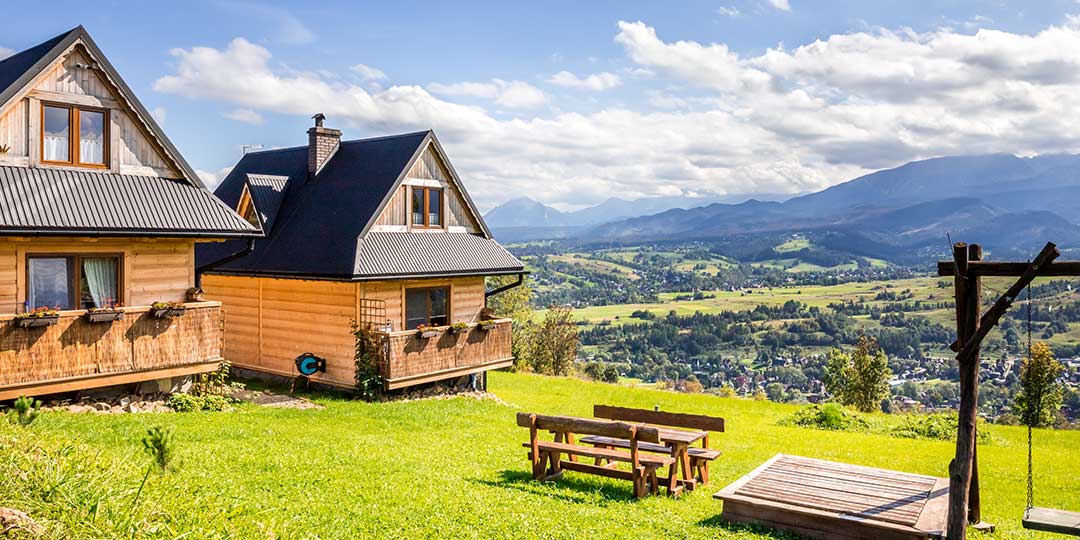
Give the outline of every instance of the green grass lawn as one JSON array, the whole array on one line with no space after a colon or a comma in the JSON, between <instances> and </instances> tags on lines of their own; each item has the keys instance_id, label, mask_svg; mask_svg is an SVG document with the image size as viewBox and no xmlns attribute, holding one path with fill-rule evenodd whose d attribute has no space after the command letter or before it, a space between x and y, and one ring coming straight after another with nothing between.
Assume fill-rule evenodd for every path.
<instances>
[{"instance_id":1,"label":"green grass lawn","mask_svg":"<svg viewBox=\"0 0 1080 540\"><path fill-rule=\"evenodd\" d=\"M890 438L883 435L826 432L775 425L794 407L765 402L694 395L527 375L494 373L490 380L491 390L507 403L461 398L371 404L328 396L316 397L323 410L283 410L244 405L231 412L116 415L47 413L31 428L0 425L0 505L25 510L48 529L46 538L325 539L366 538L777 538L760 529L729 527L717 518L722 506L710 495L778 452L943 476L954 447L950 442ZM517 411L588 415L594 402L716 415L728 419L729 432L713 436L714 445L725 452L712 469L713 483L678 500L662 496L634 501L629 483L571 473L559 482L542 484L531 480L522 444L528 433L513 423ZM1000 528L995 538L1037 538L1019 528L1024 503L1025 435L1023 429L992 426L993 443L980 447L984 516ZM1080 432L1037 432L1037 503L1080 511L1080 497L1074 481L1080 471ZM138 441L150 426L169 426L175 433L181 466L166 475L152 474L136 507L128 512L148 461Z\"/></svg>"}]
</instances>

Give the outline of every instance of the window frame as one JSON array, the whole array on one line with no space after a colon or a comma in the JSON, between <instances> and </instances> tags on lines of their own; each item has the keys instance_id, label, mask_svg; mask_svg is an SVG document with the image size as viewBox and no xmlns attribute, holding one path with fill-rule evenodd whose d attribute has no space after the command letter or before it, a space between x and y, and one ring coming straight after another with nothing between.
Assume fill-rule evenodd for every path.
<instances>
[{"instance_id":1,"label":"window frame","mask_svg":"<svg viewBox=\"0 0 1080 540\"><path fill-rule=\"evenodd\" d=\"M41 164L101 169L110 169L110 110L106 108L44 101L40 103L39 150ZM69 132L68 139L68 161L45 160L45 112L47 107L67 109L68 113ZM103 145L102 152L103 160L101 164L81 162L80 147L81 128L80 115L81 111L96 112L103 114Z\"/></svg>"},{"instance_id":2,"label":"window frame","mask_svg":"<svg viewBox=\"0 0 1080 540\"><path fill-rule=\"evenodd\" d=\"M445 207L445 189L441 187L414 186L410 186L409 196L410 200L409 211L408 213L411 226L415 228L430 229L444 229L446 221L444 209ZM433 190L439 192L439 202L438 209L439 223L434 225L430 223L431 211L431 198L430 194ZM416 223L413 208L415 202L417 193L415 192L422 190L424 195L423 200L421 204L423 212L423 223Z\"/></svg>"},{"instance_id":3,"label":"window frame","mask_svg":"<svg viewBox=\"0 0 1080 540\"><path fill-rule=\"evenodd\" d=\"M426 321L420 324L432 325L432 305L430 292L434 290L441 290L445 291L446 299L446 324L436 326L448 326L452 324L452 298L451 293L452 289L450 285L433 285L435 286L405 287L403 293L403 305L402 310L404 321L404 329L408 331L412 331L416 328L409 328L408 298L410 292L427 292L426 298L427 300L426 317Z\"/></svg>"},{"instance_id":4,"label":"window frame","mask_svg":"<svg viewBox=\"0 0 1080 540\"><path fill-rule=\"evenodd\" d=\"M250 224L260 229L262 228L261 219L256 208L248 187L245 183L236 212ZM248 213L252 215L252 219L248 219Z\"/></svg>"},{"instance_id":5,"label":"window frame","mask_svg":"<svg viewBox=\"0 0 1080 540\"><path fill-rule=\"evenodd\" d=\"M24 263L25 273L24 296L23 307L28 309L30 298L30 283L31 279L30 266L31 259L51 259L62 258L68 261L69 269L73 269L68 281L69 291L69 304L75 306L69 310L87 310L82 305L81 299L82 273L81 261L86 258L115 258L117 262L117 296L114 300L114 305L123 305L124 299L124 254L120 252L94 252L72 253L35 252L26 254Z\"/></svg>"}]
</instances>

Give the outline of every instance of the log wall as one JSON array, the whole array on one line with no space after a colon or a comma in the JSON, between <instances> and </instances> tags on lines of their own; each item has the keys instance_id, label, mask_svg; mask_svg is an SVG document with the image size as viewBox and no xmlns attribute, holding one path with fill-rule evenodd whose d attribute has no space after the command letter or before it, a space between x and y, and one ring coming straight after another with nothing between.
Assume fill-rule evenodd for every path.
<instances>
[{"instance_id":1,"label":"log wall","mask_svg":"<svg viewBox=\"0 0 1080 540\"><path fill-rule=\"evenodd\" d=\"M393 331L404 329L404 296L406 288L444 286L450 287L451 322L476 323L484 306L484 277L426 280L401 280L366 282L353 282L245 277L207 274L202 283L207 298L223 302L226 325L224 357L238 367L290 377L296 375L294 360L299 355L308 352L327 359L327 371L311 377L314 381L350 388L354 383L354 339L349 329L354 320L380 325L389 320ZM473 346L457 356L483 351Z\"/></svg>"}]
</instances>

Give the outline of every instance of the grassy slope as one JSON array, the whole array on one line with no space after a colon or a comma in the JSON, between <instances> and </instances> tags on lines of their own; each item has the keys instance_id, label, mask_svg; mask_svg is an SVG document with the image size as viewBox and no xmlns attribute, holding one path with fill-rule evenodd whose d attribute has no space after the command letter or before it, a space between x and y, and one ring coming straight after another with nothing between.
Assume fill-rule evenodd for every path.
<instances>
[{"instance_id":1,"label":"grassy slope","mask_svg":"<svg viewBox=\"0 0 1080 540\"><path fill-rule=\"evenodd\" d=\"M898 439L877 435L822 432L774 425L792 406L640 389L573 380L495 373L490 387L512 406L463 398L402 403L370 404L327 397L319 400L327 409L315 411L277 410L246 405L231 413L108 415L49 413L29 430L0 426L0 505L24 509L50 529L49 538L134 538L360 538L775 538L761 531L726 527L717 517L722 505L710 495L777 452L783 452L943 476L953 448L952 443ZM594 402L721 415L728 419L729 432L714 436L714 444L726 453L713 467L713 483L679 500L662 497L633 502L627 483L570 473L559 483L541 484L531 481L521 444L528 434L512 422L516 410L587 415ZM984 517L1000 526L997 538L1035 538L1018 527L1024 499L1024 433L1021 429L993 426L994 443L981 448ZM1038 432L1037 502L1080 510L1080 495L1067 489L1080 465L1074 450L1080 443L1080 432ZM138 441L147 426L166 425L175 429L182 466L165 477L151 476L142 500L129 524L127 510L146 463Z\"/></svg>"}]
</instances>

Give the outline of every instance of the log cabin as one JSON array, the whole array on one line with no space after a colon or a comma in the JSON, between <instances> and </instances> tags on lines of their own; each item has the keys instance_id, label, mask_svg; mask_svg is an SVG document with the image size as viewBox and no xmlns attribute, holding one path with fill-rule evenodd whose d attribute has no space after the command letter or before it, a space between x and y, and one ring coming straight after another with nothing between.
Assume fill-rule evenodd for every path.
<instances>
[{"instance_id":1,"label":"log cabin","mask_svg":"<svg viewBox=\"0 0 1080 540\"><path fill-rule=\"evenodd\" d=\"M215 192L218 197L266 234L251 253L208 271L202 284L207 296L225 304L225 357L232 366L281 377L297 377L297 358L308 353L324 360L324 370L310 375L311 381L344 388L354 387L356 339L349 330L354 323L380 334L385 349L378 366L386 390L439 381L469 379L483 385L485 371L511 366L511 321L488 318L484 312L487 297L507 287L485 291L485 276L517 275L519 285L525 273L523 264L494 240L433 131L357 140L341 141L341 131L323 126L324 116L317 114L306 145L245 154ZM241 240L198 246L199 264L240 253Z\"/></svg>"},{"instance_id":2,"label":"log cabin","mask_svg":"<svg viewBox=\"0 0 1080 540\"><path fill-rule=\"evenodd\" d=\"M196 286L195 245L201 242L260 237L261 231L213 196L81 26L0 61L0 400L141 382L166 388L175 379L217 369L222 360L222 310L219 302L189 301L189 291ZM171 303L168 310L153 310L156 302Z\"/></svg>"}]
</instances>

